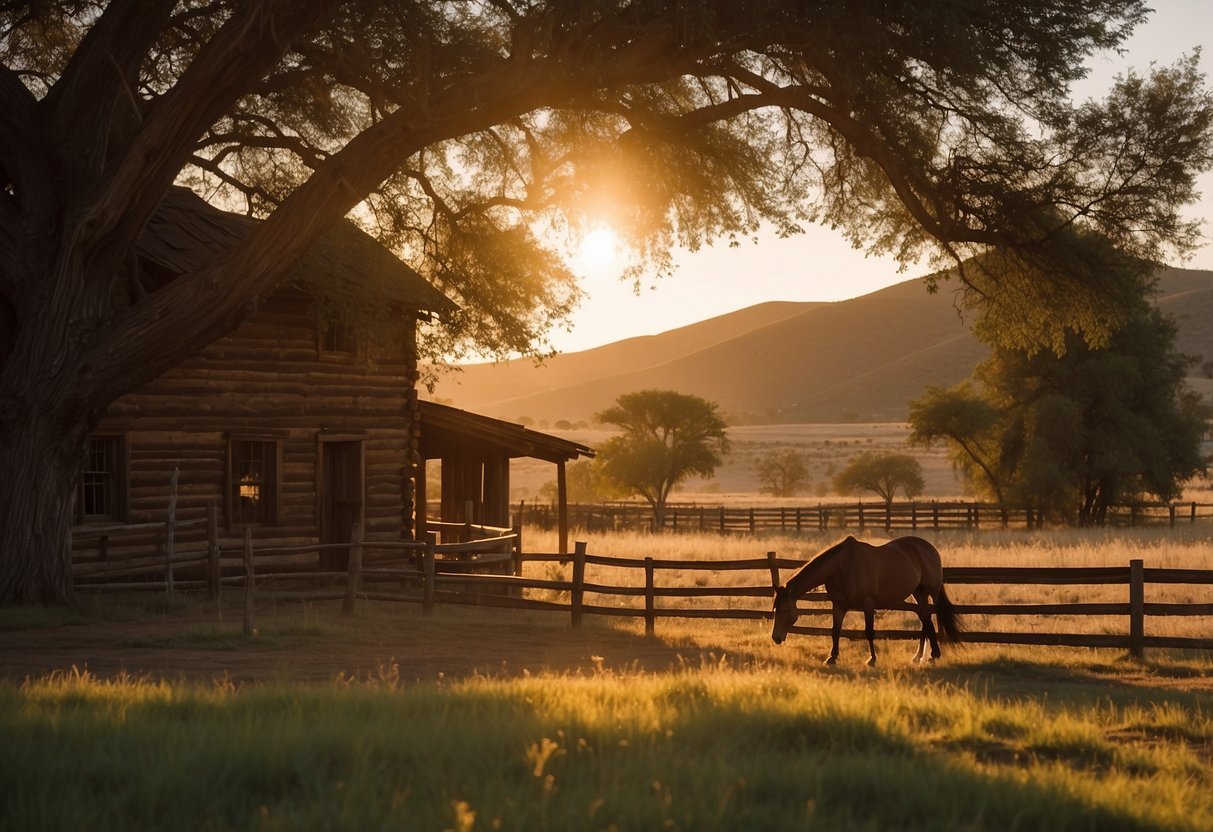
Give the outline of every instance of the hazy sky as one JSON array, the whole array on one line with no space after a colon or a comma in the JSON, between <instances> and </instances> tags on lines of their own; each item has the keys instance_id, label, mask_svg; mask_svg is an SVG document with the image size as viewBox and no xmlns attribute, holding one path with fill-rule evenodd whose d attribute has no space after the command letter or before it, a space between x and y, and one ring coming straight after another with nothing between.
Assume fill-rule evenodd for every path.
<instances>
[{"instance_id":1,"label":"hazy sky","mask_svg":"<svg viewBox=\"0 0 1213 832\"><path fill-rule=\"evenodd\" d=\"M781 240L773 235L731 250L725 242L678 258L679 268L673 277L653 282L635 296L630 284L622 283L606 270L587 266L581 269L588 297L574 318L572 332L553 332L553 344L562 352L573 352L638 335L653 334L769 300L840 300L865 294L891 284L919 276L920 272L899 273L893 260L867 258L830 229L813 226L805 235ZM1129 67L1144 71L1152 61L1166 65L1198 45L1205 48L1200 60L1203 71L1213 78L1213 2L1209 0L1154 0L1155 12L1129 42L1124 57L1113 54L1095 59L1091 76L1076 91L1078 98L1101 97L1115 74ZM1213 238L1213 173L1201 178L1202 200L1190 213L1206 221L1205 235ZM1213 270L1213 246L1202 248L1192 261L1176 265Z\"/></svg>"}]
</instances>

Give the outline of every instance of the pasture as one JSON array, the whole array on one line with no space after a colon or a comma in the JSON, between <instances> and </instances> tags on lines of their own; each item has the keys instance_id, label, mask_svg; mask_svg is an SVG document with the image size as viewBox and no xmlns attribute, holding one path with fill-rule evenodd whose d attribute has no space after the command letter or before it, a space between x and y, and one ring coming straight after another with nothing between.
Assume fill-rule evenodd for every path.
<instances>
[{"instance_id":1,"label":"pasture","mask_svg":"<svg viewBox=\"0 0 1213 832\"><path fill-rule=\"evenodd\" d=\"M780 648L770 643L768 622L663 620L652 638L635 622L592 618L578 631L550 613L443 606L427 617L415 607L363 601L350 619L340 617L337 603L261 602L256 636L243 638L237 598L216 605L190 598L89 598L75 611L0 610L0 767L0 828L407 829L1207 829L1213 821L1213 661L1207 653L1151 650L1142 664L1111 650L947 646L938 665L913 666L909 643L882 643L879 667L865 668L866 646L845 642L839 666L825 668L826 639L794 636ZM1096 565L1142 557L1150 565L1209 566L1212 545L1198 536L1159 531L1115 535L1087 532L958 534L937 540L946 564ZM591 542L591 548L621 554L730 558L770 549L805 558L829 541L636 535ZM532 534L528 549L547 543Z\"/></svg>"}]
</instances>

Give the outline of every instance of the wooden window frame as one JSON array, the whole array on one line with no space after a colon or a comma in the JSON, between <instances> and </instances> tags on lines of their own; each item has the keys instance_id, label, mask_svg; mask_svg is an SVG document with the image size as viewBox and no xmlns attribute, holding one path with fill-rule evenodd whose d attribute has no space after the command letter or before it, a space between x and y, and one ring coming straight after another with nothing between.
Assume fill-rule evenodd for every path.
<instances>
[{"instance_id":1,"label":"wooden window frame","mask_svg":"<svg viewBox=\"0 0 1213 832\"><path fill-rule=\"evenodd\" d=\"M130 480L129 439L127 433L115 432L99 432L88 435L85 450L85 459L77 489L74 522L82 525L91 524L100 525L116 523L129 523ZM95 441L109 441L114 443L114 469L110 474L112 481L109 487L114 510L106 514L86 514L84 510L86 481L89 471L91 445Z\"/></svg>"},{"instance_id":2,"label":"wooden window frame","mask_svg":"<svg viewBox=\"0 0 1213 832\"><path fill-rule=\"evenodd\" d=\"M282 437L260 433L231 433L226 436L225 452L224 507L225 524L227 529L258 528L272 528L280 526L282 485ZM238 481L235 469L236 461L236 447L238 443L253 443L271 446L269 458L274 469L265 476L265 483L273 490L265 508L266 515L263 520L251 521L237 520L236 490Z\"/></svg>"},{"instance_id":3,"label":"wooden window frame","mask_svg":"<svg viewBox=\"0 0 1213 832\"><path fill-rule=\"evenodd\" d=\"M361 343L353 328L339 321L317 318L317 354L319 359L323 361L341 363L353 363L357 361L361 353ZM326 346L327 340L332 332L336 331L334 327L349 333L344 339L348 341L349 349L331 349Z\"/></svg>"}]
</instances>

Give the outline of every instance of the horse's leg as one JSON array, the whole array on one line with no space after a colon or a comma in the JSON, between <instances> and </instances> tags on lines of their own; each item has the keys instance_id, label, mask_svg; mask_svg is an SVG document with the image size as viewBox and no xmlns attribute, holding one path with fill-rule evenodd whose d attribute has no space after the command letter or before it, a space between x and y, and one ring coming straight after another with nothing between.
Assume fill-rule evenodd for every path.
<instances>
[{"instance_id":1,"label":"horse's leg","mask_svg":"<svg viewBox=\"0 0 1213 832\"><path fill-rule=\"evenodd\" d=\"M847 611L845 607L834 605L832 608L832 628L831 632L832 644L831 652L825 662L828 666L836 663L839 655L839 643L842 626L845 615Z\"/></svg>"},{"instance_id":2,"label":"horse's leg","mask_svg":"<svg viewBox=\"0 0 1213 832\"><path fill-rule=\"evenodd\" d=\"M929 632L931 649L931 655L930 659L932 662L940 658L941 652L937 636L937 632L931 624L929 616L926 620L926 625L930 628ZM938 594L942 589L937 589L933 599L937 604L938 600Z\"/></svg>"},{"instance_id":3,"label":"horse's leg","mask_svg":"<svg viewBox=\"0 0 1213 832\"><path fill-rule=\"evenodd\" d=\"M865 635L869 645L870 653L870 657L867 663L870 667L876 665L876 655L874 647L874 619L875 607L873 599L869 598L865 599L864 606L865 628Z\"/></svg>"},{"instance_id":4,"label":"horse's leg","mask_svg":"<svg viewBox=\"0 0 1213 832\"><path fill-rule=\"evenodd\" d=\"M927 640L931 642L933 651L938 649L935 630L930 617L929 604L929 596L925 589L921 586L912 594L919 607L917 611L922 627L919 643L918 650L913 659L916 664L924 659Z\"/></svg>"}]
</instances>

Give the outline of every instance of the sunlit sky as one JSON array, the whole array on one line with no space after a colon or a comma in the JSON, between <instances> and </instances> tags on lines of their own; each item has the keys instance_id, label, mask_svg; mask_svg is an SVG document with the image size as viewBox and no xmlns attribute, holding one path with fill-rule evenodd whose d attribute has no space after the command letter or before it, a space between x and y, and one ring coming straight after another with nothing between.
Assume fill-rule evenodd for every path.
<instances>
[{"instance_id":1,"label":"sunlit sky","mask_svg":"<svg viewBox=\"0 0 1213 832\"><path fill-rule=\"evenodd\" d=\"M850 247L840 234L823 227L812 227L803 235L783 240L772 234L761 236L756 244L746 241L738 248L729 248L726 240L694 253L680 252L677 257L678 269L673 277L645 281L639 295L610 268L612 240L607 228L593 236L590 249L574 264L588 297L573 318L571 331L553 331L552 343L561 352L573 352L634 336L658 333L766 301L833 301L855 297L922 274L926 268L900 273L892 259L870 258ZM1209 0L1154 0L1155 11L1128 43L1125 55L1107 54L1092 61L1091 76L1075 90L1077 98L1101 97L1116 74L1130 68L1144 71L1151 62L1166 65L1198 46L1203 47L1201 69L1213 78L1213 2ZM1206 221L1204 233L1213 239L1213 173L1201 177L1202 200L1188 212ZM1181 266L1213 270L1213 244L1208 244Z\"/></svg>"}]
</instances>

